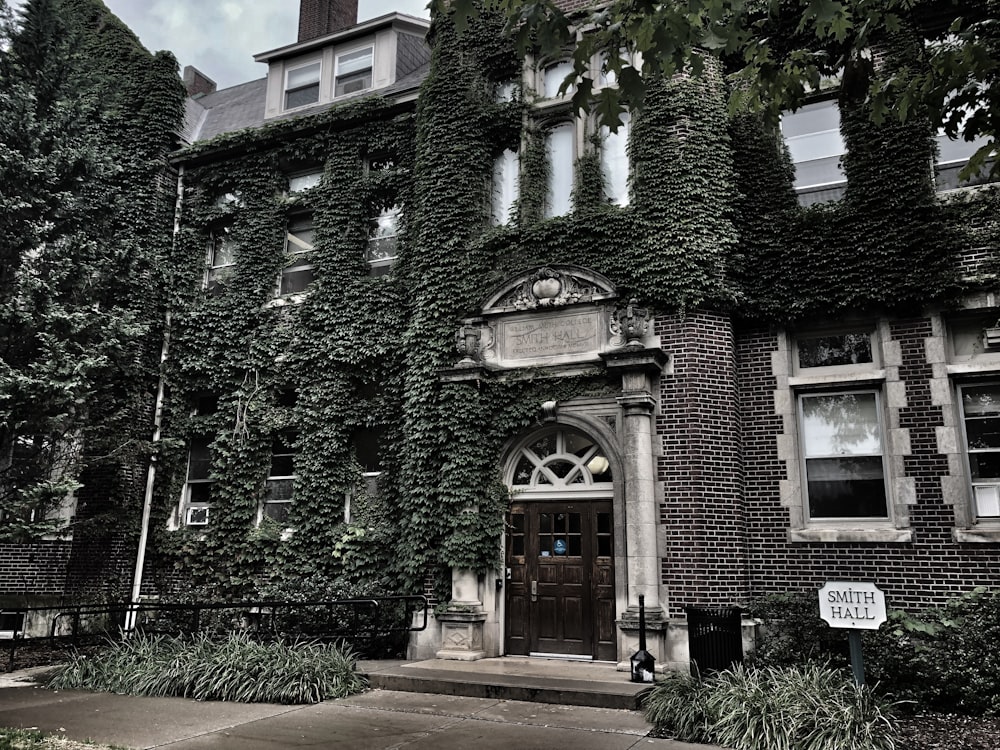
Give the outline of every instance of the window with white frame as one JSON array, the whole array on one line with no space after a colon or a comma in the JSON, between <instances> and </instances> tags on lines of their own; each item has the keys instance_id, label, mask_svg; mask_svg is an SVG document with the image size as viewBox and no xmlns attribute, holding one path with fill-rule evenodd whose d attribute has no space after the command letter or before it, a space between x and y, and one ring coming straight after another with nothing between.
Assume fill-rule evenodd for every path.
<instances>
[{"instance_id":1,"label":"window with white frame","mask_svg":"<svg viewBox=\"0 0 1000 750\"><path fill-rule=\"evenodd\" d=\"M314 248L314 229L312 217L308 215L290 217L288 223L285 247L286 261L279 280L278 293L284 295L300 293L305 291L314 278L313 252Z\"/></svg>"},{"instance_id":2,"label":"window with white frame","mask_svg":"<svg viewBox=\"0 0 1000 750\"><path fill-rule=\"evenodd\" d=\"M317 61L288 68L285 73L284 100L284 109L289 110L314 104L319 101L322 62Z\"/></svg>"},{"instance_id":3,"label":"window with white frame","mask_svg":"<svg viewBox=\"0 0 1000 750\"><path fill-rule=\"evenodd\" d=\"M495 226L502 226L511 223L519 188L519 157L516 151L507 149L495 159L494 164L491 195L492 213L492 221Z\"/></svg>"},{"instance_id":4,"label":"window with white frame","mask_svg":"<svg viewBox=\"0 0 1000 750\"><path fill-rule=\"evenodd\" d=\"M260 519L268 519L283 525L287 524L294 491L295 471L295 446L296 434L291 431L284 431L273 438L270 469L265 485L265 490Z\"/></svg>"},{"instance_id":5,"label":"window with white frame","mask_svg":"<svg viewBox=\"0 0 1000 750\"><path fill-rule=\"evenodd\" d=\"M561 216L571 212L575 161L575 128L573 122L563 122L549 128L545 134L545 151L548 180L544 214L546 218Z\"/></svg>"},{"instance_id":6,"label":"window with white frame","mask_svg":"<svg viewBox=\"0 0 1000 750\"><path fill-rule=\"evenodd\" d=\"M367 90L373 87L373 60L374 46L368 46L363 48L338 54L336 58L336 69L334 85L334 96L338 97Z\"/></svg>"},{"instance_id":7,"label":"window with white frame","mask_svg":"<svg viewBox=\"0 0 1000 750\"><path fill-rule=\"evenodd\" d=\"M183 514L183 523L187 526L208 526L211 507L211 491L215 481L212 475L212 465L211 438L207 436L192 437L189 443L187 477L184 491Z\"/></svg>"},{"instance_id":8,"label":"window with white frame","mask_svg":"<svg viewBox=\"0 0 1000 750\"><path fill-rule=\"evenodd\" d=\"M619 126L614 132L607 126L601 126L601 142L600 151L605 197L609 204L624 206L629 204L629 171L628 144L630 124L630 116L627 112L622 114Z\"/></svg>"},{"instance_id":9,"label":"window with white frame","mask_svg":"<svg viewBox=\"0 0 1000 750\"><path fill-rule=\"evenodd\" d=\"M978 518L1000 520L1000 383L978 383L959 386L962 419L975 512Z\"/></svg>"},{"instance_id":10,"label":"window with white frame","mask_svg":"<svg viewBox=\"0 0 1000 750\"><path fill-rule=\"evenodd\" d=\"M397 205L383 209L377 216L370 220L369 234L366 255L372 274L376 275L387 272L397 258L397 243L402 207Z\"/></svg>"},{"instance_id":11,"label":"window with white frame","mask_svg":"<svg viewBox=\"0 0 1000 750\"><path fill-rule=\"evenodd\" d=\"M235 244L230 236L228 228L220 228L212 232L209 245L208 258L208 264L205 287L210 294L218 294L222 292L235 273Z\"/></svg>"},{"instance_id":12,"label":"window with white frame","mask_svg":"<svg viewBox=\"0 0 1000 750\"><path fill-rule=\"evenodd\" d=\"M841 158L847 150L840 132L840 115L838 105L834 99L804 105L796 111L783 113L781 121L781 130L795 169L794 186L803 205L838 199L842 196L846 180L841 164Z\"/></svg>"},{"instance_id":13,"label":"window with white frame","mask_svg":"<svg viewBox=\"0 0 1000 750\"><path fill-rule=\"evenodd\" d=\"M849 519L888 519L889 513L883 445L880 393L875 390L851 390L847 391L800 394L798 398L799 421L806 506L809 520L818 521Z\"/></svg>"}]
</instances>

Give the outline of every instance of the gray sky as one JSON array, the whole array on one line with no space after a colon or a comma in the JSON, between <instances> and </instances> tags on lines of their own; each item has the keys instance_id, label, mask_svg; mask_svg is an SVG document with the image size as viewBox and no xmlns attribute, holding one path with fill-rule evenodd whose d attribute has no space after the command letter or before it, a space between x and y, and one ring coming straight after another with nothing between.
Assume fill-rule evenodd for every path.
<instances>
[{"instance_id":1,"label":"gray sky","mask_svg":"<svg viewBox=\"0 0 1000 750\"><path fill-rule=\"evenodd\" d=\"M109 9L131 28L150 51L167 49L173 52L181 66L193 65L223 88L265 76L266 65L253 62L253 55L296 42L299 0L103 0ZM359 20L365 20L395 11L427 18L427 0L359 0Z\"/></svg>"}]
</instances>

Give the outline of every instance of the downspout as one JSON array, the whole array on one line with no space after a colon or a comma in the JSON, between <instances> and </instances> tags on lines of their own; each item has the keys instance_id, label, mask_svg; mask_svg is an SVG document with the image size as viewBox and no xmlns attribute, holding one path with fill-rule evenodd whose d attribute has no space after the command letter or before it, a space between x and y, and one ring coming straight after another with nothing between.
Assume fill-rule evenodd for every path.
<instances>
[{"instance_id":1,"label":"downspout","mask_svg":"<svg viewBox=\"0 0 1000 750\"><path fill-rule=\"evenodd\" d=\"M169 296L164 321L164 329L154 413L154 429L152 437L151 455L147 473L139 540L131 594L125 626L126 631L134 629L138 613L137 606L141 592L156 473L157 447L161 439L161 434L165 389L164 366L167 360L170 342L171 320ZM172 243L172 254L176 249L183 207L184 175L184 165L179 165L178 170Z\"/></svg>"}]
</instances>

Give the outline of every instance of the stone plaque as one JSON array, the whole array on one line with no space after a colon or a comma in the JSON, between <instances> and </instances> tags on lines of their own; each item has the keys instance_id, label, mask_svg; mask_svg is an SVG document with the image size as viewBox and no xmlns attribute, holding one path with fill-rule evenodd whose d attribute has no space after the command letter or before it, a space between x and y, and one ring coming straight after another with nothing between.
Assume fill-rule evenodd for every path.
<instances>
[{"instance_id":1,"label":"stone plaque","mask_svg":"<svg viewBox=\"0 0 1000 750\"><path fill-rule=\"evenodd\" d=\"M502 362L516 365L539 361L543 362L567 360L596 359L601 351L604 328L602 311L598 309L568 310L553 310L526 318L504 319L497 321L497 340L499 357Z\"/></svg>"}]
</instances>

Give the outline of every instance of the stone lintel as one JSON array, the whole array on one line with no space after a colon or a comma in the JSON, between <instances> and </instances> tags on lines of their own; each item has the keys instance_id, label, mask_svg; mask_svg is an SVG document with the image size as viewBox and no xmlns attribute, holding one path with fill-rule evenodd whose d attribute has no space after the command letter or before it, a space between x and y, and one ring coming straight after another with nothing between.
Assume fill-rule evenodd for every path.
<instances>
[{"instance_id":1,"label":"stone lintel","mask_svg":"<svg viewBox=\"0 0 1000 750\"><path fill-rule=\"evenodd\" d=\"M476 382L489 379L493 376L491 369L476 363L466 365L460 364L450 368L443 368L438 371L439 380L446 383L465 383Z\"/></svg>"}]
</instances>

